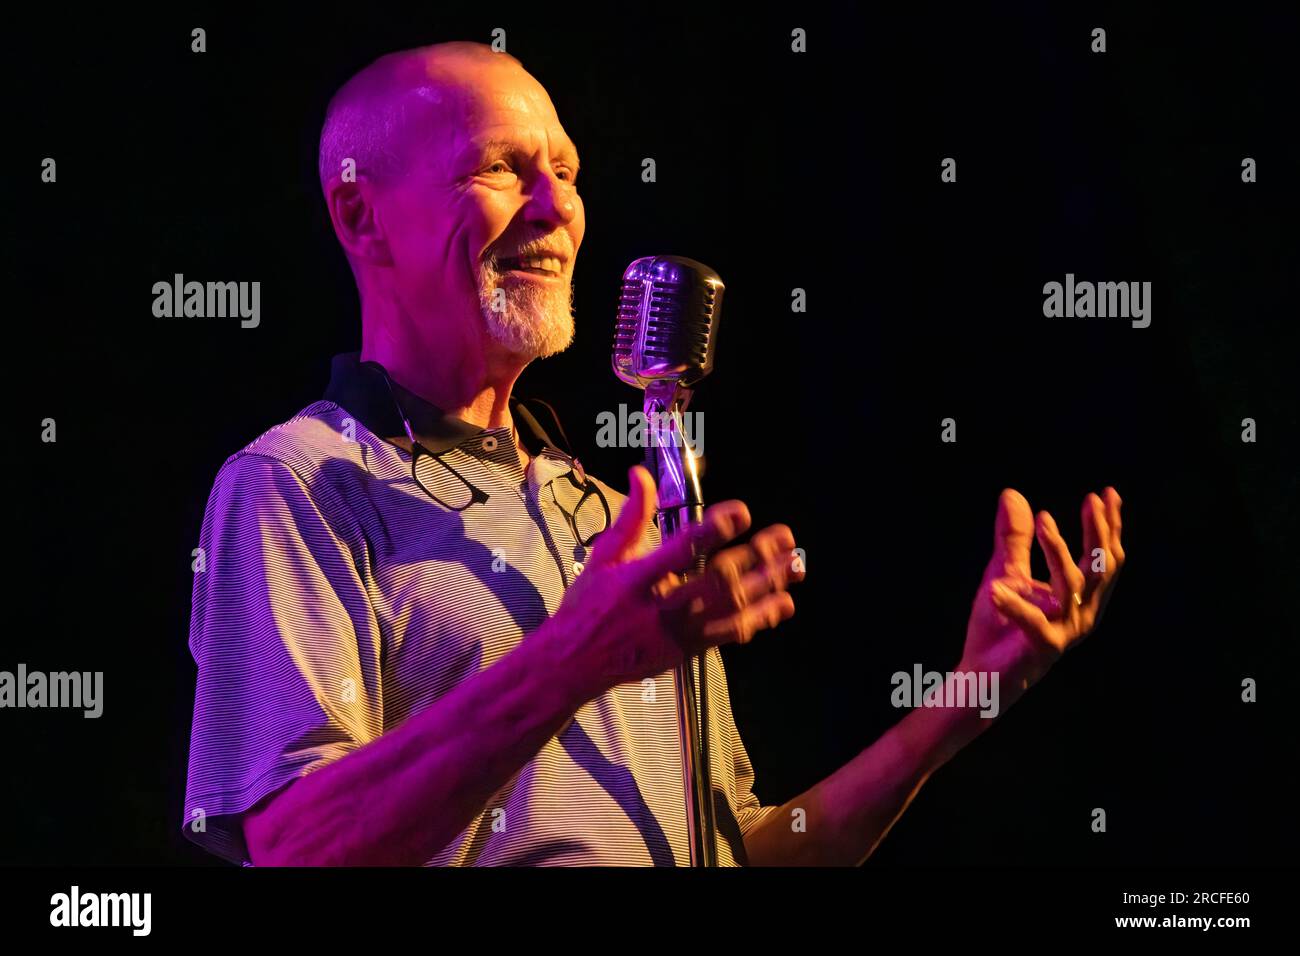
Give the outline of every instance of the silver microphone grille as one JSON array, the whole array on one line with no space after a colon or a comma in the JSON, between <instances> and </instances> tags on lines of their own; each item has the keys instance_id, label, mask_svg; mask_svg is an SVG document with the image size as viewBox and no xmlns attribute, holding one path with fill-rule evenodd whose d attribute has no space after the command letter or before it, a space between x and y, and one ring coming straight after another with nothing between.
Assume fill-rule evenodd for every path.
<instances>
[{"instance_id":1,"label":"silver microphone grille","mask_svg":"<svg viewBox=\"0 0 1300 956\"><path fill-rule=\"evenodd\" d=\"M621 288L612 355L613 369L621 380L643 389L650 381L674 379L689 387L712 371L724 285L717 273L704 264L681 256L653 256L636 259L625 271Z\"/></svg>"}]
</instances>

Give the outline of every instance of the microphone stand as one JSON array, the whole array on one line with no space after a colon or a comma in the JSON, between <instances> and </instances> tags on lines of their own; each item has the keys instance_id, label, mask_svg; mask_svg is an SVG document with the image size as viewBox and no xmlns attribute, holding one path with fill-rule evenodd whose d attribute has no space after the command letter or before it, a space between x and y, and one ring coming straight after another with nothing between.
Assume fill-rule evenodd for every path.
<instances>
[{"instance_id":1,"label":"microphone stand","mask_svg":"<svg viewBox=\"0 0 1300 956\"><path fill-rule=\"evenodd\" d=\"M681 417L693 393L674 379L652 381L645 387L644 406L648 432L647 467L655 477L659 500L656 520L663 540L689 525L702 523L703 505L697 455L685 439ZM700 655L697 679L695 657L689 656L674 670L691 866L696 867L716 867L716 826L711 785L708 737L709 720L706 655ZM703 573L708 555L699 554L691 568L681 569L687 579Z\"/></svg>"}]
</instances>

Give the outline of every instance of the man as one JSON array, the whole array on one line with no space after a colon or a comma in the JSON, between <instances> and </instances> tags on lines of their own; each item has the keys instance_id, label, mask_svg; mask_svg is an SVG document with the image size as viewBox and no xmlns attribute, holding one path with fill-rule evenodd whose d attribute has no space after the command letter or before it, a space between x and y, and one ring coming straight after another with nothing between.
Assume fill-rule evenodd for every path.
<instances>
[{"instance_id":1,"label":"man","mask_svg":"<svg viewBox=\"0 0 1300 956\"><path fill-rule=\"evenodd\" d=\"M572 338L571 279L584 228L577 155L544 90L513 58L476 44L452 43L385 56L345 84L330 105L321 139L320 178L333 225L357 281L362 309L362 351L336 358L326 396L229 458L218 474L202 525L203 570L196 575L190 645L199 669L185 815L185 835L227 859L248 864L685 865L688 844L671 670L687 654L702 653L712 704L709 735L720 864L855 864L866 858L927 777L989 722L971 707L918 708L853 761L784 806L761 806L753 792L754 774L732 716L718 645L745 642L794 613L788 585L803 578L790 528L777 524L729 547L751 524L743 502L716 503L694 532L660 543L652 522L656 493L647 470L632 468L627 498L582 471L533 412L511 394L526 364L564 349ZM1105 561L1075 565L1051 517L1040 512L1036 533L1053 573L1051 584L1031 581L1029 556L1034 520L1022 496L1007 490L1000 500L993 561L974 603L960 670L1001 675L1003 709L1090 629L1121 561L1118 494L1084 501L1085 548ZM701 551L710 554L708 573L685 583L675 573Z\"/></svg>"}]
</instances>

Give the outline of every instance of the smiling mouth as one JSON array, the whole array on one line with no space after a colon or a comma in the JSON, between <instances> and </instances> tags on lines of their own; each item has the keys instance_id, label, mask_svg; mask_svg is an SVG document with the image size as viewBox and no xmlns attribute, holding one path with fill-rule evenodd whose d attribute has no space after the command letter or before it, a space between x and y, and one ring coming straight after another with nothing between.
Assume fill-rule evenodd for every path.
<instances>
[{"instance_id":1,"label":"smiling mouth","mask_svg":"<svg viewBox=\"0 0 1300 956\"><path fill-rule=\"evenodd\" d=\"M542 276L559 277L562 272L562 264L558 258L546 256L540 257L507 257L499 260L499 265L502 271L515 271Z\"/></svg>"}]
</instances>

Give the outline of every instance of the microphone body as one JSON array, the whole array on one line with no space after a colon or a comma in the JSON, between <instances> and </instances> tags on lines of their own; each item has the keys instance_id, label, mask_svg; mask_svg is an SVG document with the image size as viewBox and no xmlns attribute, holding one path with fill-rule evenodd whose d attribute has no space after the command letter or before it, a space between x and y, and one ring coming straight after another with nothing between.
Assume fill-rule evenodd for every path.
<instances>
[{"instance_id":1,"label":"microphone body","mask_svg":"<svg viewBox=\"0 0 1300 956\"><path fill-rule=\"evenodd\" d=\"M656 520L663 540L702 518L704 508L697 451L687 441L681 418L692 397L692 387L712 371L724 285L715 271L694 260L676 256L653 256L635 260L624 272L612 354L612 368L622 381L645 390L643 408L647 423L646 466L656 480L659 502ZM682 745L683 775L692 866L716 866L716 829L708 745L708 695L703 656L685 660L675 673L678 719ZM700 554L693 567L680 569L687 577L703 573L707 556Z\"/></svg>"}]
</instances>

